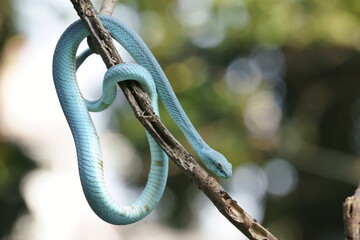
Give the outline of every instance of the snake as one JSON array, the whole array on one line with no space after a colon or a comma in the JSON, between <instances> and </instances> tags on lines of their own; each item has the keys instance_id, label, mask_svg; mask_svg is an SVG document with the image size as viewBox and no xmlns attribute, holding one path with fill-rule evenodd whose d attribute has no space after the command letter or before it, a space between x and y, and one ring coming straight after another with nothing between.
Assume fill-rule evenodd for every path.
<instances>
[{"instance_id":1,"label":"snake","mask_svg":"<svg viewBox=\"0 0 360 240\"><path fill-rule=\"evenodd\" d=\"M149 143L151 159L147 183L138 198L129 205L120 205L110 194L105 184L103 168L103 161L99 139L89 111L96 112L104 110L112 104L116 95L116 84L121 81L132 80L139 82L140 88L149 94L154 113L159 116L158 97L174 121L181 130L195 152L210 171L217 176L228 179L232 174L232 166L222 154L207 145L196 130L182 108L163 70L149 49L139 35L129 27L119 20L111 16L99 15L99 19L112 36L134 59L135 63L123 63L110 67L104 75L102 96L97 100L91 101L84 98L77 81L76 70L91 53L76 57L77 51L80 44L90 34L81 20L77 20L68 27L61 36L55 48L53 59L53 78L55 87L60 104L71 131L75 144L77 155L80 180L85 197L93 211L103 220L112 224L123 225L136 222L148 215L158 204L163 194L166 184L168 172L168 160L166 155L150 134L146 131L147 138Z\"/></svg>"}]
</instances>

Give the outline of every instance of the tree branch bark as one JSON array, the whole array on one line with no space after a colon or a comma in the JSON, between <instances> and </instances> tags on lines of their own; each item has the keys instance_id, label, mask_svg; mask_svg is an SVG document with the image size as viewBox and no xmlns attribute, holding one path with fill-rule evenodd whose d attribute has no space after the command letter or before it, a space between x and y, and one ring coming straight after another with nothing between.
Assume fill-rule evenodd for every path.
<instances>
[{"instance_id":1,"label":"tree branch bark","mask_svg":"<svg viewBox=\"0 0 360 240\"><path fill-rule=\"evenodd\" d=\"M343 205L343 209L344 227L345 232L346 240L360 240L360 187L359 185L353 196L346 198L346 199Z\"/></svg>"},{"instance_id":2,"label":"tree branch bark","mask_svg":"<svg viewBox=\"0 0 360 240\"><path fill-rule=\"evenodd\" d=\"M109 16L113 14L112 13L114 9L116 6L117 0L104 0L100 9L100 14L109 15Z\"/></svg>"},{"instance_id":3,"label":"tree branch bark","mask_svg":"<svg viewBox=\"0 0 360 240\"><path fill-rule=\"evenodd\" d=\"M194 158L171 134L152 110L148 95L142 91L136 82L131 80L119 83L137 118L158 143L167 154L176 164L192 181L196 183L199 187L225 217L238 229L251 240L277 240L277 238L261 225L240 207L230 196L219 183L196 162ZM70 0L92 36L93 43L100 54L108 69L114 65L122 63L120 56L113 44L111 36L101 23L93 6L89 0Z\"/></svg>"}]
</instances>

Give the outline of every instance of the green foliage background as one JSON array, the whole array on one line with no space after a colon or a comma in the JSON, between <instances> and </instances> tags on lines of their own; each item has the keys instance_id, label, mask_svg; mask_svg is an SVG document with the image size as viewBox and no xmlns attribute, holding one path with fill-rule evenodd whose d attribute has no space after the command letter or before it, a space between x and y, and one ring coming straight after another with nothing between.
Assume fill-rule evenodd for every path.
<instances>
[{"instance_id":1,"label":"green foliage background","mask_svg":"<svg viewBox=\"0 0 360 240\"><path fill-rule=\"evenodd\" d=\"M346 197L353 194L359 175L357 170L359 147L357 137L359 114L354 107L360 95L360 24L360 2L343 0L223 0L181 1L194 6L180 12L179 1L171 0L145 1L141 0L126 0L121 3L135 9L140 16L141 28L140 34L149 45L171 81L180 101L194 124L209 144L226 155L235 168L249 162L262 165L272 158L283 158L293 164L298 172L299 180L294 190L285 196L277 197L269 195L266 199L266 209L264 225L283 239L342 239L342 203ZM0 224L0 238L9 233L17 215L26 209L18 190L22 176L35 165L16 146L0 136ZM237 58L249 58L257 49L282 53L284 61L283 70L280 74L282 86L264 80L255 90L241 94L229 88L224 76L230 64ZM269 137L260 138L253 135L244 122L247 101L264 89L275 95L280 92L282 120L277 131ZM164 223L176 228L188 228L194 214L188 204L189 194L196 192L196 187L171 163L168 188L173 191L176 200L173 208L164 215ZM113 126L127 136L144 156L148 154L144 131L135 120L129 106L123 106L113 116ZM2 0L0 4L0 55L8 39L17 34L12 23L16 15L12 10L10 0ZM161 115L164 122L179 140L188 147L187 143L166 112L162 111ZM198 44L203 36L215 37L223 33L223 39L211 47ZM208 18L204 22L192 17L206 13ZM134 184L144 184L147 170L142 175Z\"/></svg>"},{"instance_id":2,"label":"green foliage background","mask_svg":"<svg viewBox=\"0 0 360 240\"><path fill-rule=\"evenodd\" d=\"M14 143L10 142L0 134L0 238L8 235L11 231L13 225L18 217L26 211L26 207L21 195L20 194L20 186L21 180L25 174L35 167L34 162L21 152L23 151ZM13 23L14 18L12 8L12 4L11 0L4 0L0 2L0 70L1 72L3 50L8 40L16 34Z\"/></svg>"}]
</instances>

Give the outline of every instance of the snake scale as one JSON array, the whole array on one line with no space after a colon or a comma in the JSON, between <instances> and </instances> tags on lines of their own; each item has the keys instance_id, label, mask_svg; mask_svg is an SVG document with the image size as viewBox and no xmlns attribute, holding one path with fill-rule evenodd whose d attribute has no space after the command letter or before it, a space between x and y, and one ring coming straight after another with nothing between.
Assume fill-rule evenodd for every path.
<instances>
[{"instance_id":1,"label":"snake scale","mask_svg":"<svg viewBox=\"0 0 360 240\"><path fill-rule=\"evenodd\" d=\"M165 188L168 169L168 158L151 136L146 132L150 148L151 156L150 170L145 188L139 197L129 205L123 206L118 204L110 195L105 185L102 163L102 155L98 136L88 111L102 111L112 104L116 95L116 83L125 80L134 80L139 82L141 88L149 94L154 112L159 115L157 101L159 96L165 107L175 122L182 131L193 148L208 169L218 176L226 178L230 177L232 173L232 166L223 155L209 147L203 140L193 126L180 105L162 69L146 45L137 34L123 23L110 16L99 16L102 22L114 39L120 43L130 54L134 59L136 64L123 63L109 68L104 76L103 89L103 94L99 100L89 101L83 98L76 79L76 69L81 64L76 62L76 54L79 45L89 34L84 24L79 19L67 28L58 41L53 58L53 78L59 101L71 130L76 146L80 179L85 196L90 206L97 215L105 221L114 224L130 224L143 218L152 211L160 200ZM86 56L81 61L85 60Z\"/></svg>"}]
</instances>

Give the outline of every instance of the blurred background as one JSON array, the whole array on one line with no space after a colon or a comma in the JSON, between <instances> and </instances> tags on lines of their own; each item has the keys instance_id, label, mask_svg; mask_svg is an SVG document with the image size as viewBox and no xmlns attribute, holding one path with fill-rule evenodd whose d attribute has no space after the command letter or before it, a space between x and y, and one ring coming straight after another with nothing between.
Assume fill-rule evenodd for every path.
<instances>
[{"instance_id":1,"label":"blurred background","mask_svg":"<svg viewBox=\"0 0 360 240\"><path fill-rule=\"evenodd\" d=\"M163 68L189 117L207 142L226 156L233 165L233 178L219 181L240 205L279 238L289 240L322 240L343 239L342 203L356 188L359 179L360 127L360 1L327 0L159 0L155 1L135 0L120 1L113 15L127 23L138 32L151 49ZM75 149L71 135L56 96L51 73L52 55L57 41L66 27L78 18L70 1L22 0L0 0L0 240L53 239L141 239L220 239L247 239L225 219L202 193L171 161L167 189L157 209L144 220L128 226L113 226L102 221L92 212L83 195L78 175ZM121 92L110 110L92 115L100 137L103 149L106 181L112 194L122 203L128 203L136 198L143 188L147 176L149 156L147 143L143 128L137 121ZM78 71L79 84L85 96L93 100L100 96L102 77L106 70L99 56L92 56ZM190 150L185 139L162 108L162 120L176 137ZM122 49L120 54L128 61L132 60ZM102 1L94 1L98 10Z\"/></svg>"}]
</instances>

